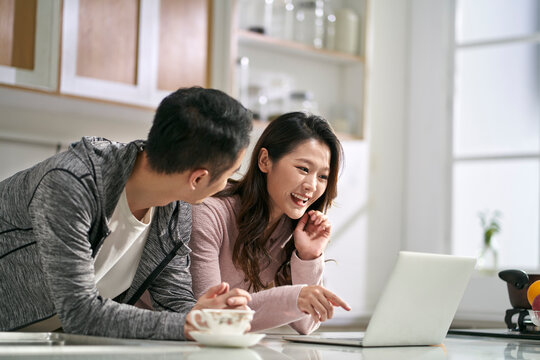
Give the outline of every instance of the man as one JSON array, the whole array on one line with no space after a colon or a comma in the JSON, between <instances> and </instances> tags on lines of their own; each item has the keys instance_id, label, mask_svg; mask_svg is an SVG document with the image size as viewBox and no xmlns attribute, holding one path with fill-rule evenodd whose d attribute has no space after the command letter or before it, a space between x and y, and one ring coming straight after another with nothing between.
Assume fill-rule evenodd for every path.
<instances>
[{"instance_id":1,"label":"man","mask_svg":"<svg viewBox=\"0 0 540 360\"><path fill-rule=\"evenodd\" d=\"M158 107L147 140L121 144L98 138L84 138L71 146L68 150L16 174L0 183L0 331L51 331L60 328L71 333L129 338L186 339L192 329L188 314L194 308L244 307L251 298L247 292L237 289L230 291L227 284L223 283L211 289L196 302L192 293L189 269L189 250L187 246L191 231L191 205L223 189L227 180L239 167L248 144L251 127L251 115L241 104L218 90L198 88L179 89L165 98ZM145 290L149 291L155 311L140 309L132 306Z\"/></svg>"}]
</instances>

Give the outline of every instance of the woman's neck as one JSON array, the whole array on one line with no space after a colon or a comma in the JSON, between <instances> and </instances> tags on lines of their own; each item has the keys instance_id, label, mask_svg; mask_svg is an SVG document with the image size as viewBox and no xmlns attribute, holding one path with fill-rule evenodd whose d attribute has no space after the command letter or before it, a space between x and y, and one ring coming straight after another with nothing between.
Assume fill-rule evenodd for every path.
<instances>
[{"instance_id":1,"label":"woman's neck","mask_svg":"<svg viewBox=\"0 0 540 360\"><path fill-rule=\"evenodd\" d=\"M265 232L265 237L268 238L275 230L281 219L283 215L281 215L276 218L271 219L266 227Z\"/></svg>"}]
</instances>

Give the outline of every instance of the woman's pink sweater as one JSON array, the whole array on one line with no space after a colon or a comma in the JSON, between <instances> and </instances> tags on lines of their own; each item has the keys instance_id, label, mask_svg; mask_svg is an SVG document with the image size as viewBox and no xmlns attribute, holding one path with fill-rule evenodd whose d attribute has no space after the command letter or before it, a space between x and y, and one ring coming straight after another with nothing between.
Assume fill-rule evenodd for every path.
<instances>
[{"instance_id":1,"label":"woman's pink sweater","mask_svg":"<svg viewBox=\"0 0 540 360\"><path fill-rule=\"evenodd\" d=\"M283 216L270 238L268 251L269 258L260 260L260 279L270 288L252 294L252 300L248 305L256 311L252 326L252 331L267 329L287 324L301 334L307 334L318 328L319 323L299 310L297 303L301 288L306 285L321 285L324 266L324 254L315 260L303 261L294 252L291 259L292 285L273 287L273 283L276 272L285 259L283 247L291 239L290 220L287 216ZM240 205L239 196L224 198L209 197L202 204L193 206L193 224L190 244L191 250L191 272L193 279L193 290L197 299L211 287L223 281L228 282L231 288L249 289L249 285L244 279L244 273L233 265L232 255L233 249L238 233L236 218Z\"/></svg>"}]
</instances>

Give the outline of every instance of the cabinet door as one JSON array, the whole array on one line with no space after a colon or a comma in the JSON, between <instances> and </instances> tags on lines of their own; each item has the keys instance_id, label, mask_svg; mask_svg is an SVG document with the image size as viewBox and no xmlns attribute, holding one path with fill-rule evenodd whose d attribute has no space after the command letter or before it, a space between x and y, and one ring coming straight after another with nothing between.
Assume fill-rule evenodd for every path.
<instances>
[{"instance_id":1,"label":"cabinet door","mask_svg":"<svg viewBox=\"0 0 540 360\"><path fill-rule=\"evenodd\" d=\"M205 86L207 82L208 6L208 1L190 0L64 0L62 68L61 92L69 94L146 106L156 106L164 95L182 86L198 85Z\"/></svg>"},{"instance_id":2,"label":"cabinet door","mask_svg":"<svg viewBox=\"0 0 540 360\"><path fill-rule=\"evenodd\" d=\"M160 35L158 59L158 89L170 91L175 90L180 86L199 85L206 85L207 73L208 31L208 2L197 0L161 0L160 15Z\"/></svg>"},{"instance_id":3,"label":"cabinet door","mask_svg":"<svg viewBox=\"0 0 540 360\"><path fill-rule=\"evenodd\" d=\"M0 0L0 50L0 82L5 84L49 90L56 90L57 86L60 13L60 0Z\"/></svg>"},{"instance_id":4,"label":"cabinet door","mask_svg":"<svg viewBox=\"0 0 540 360\"><path fill-rule=\"evenodd\" d=\"M151 95L153 104L158 104L164 96L181 87L197 86L208 87L210 83L210 40L210 27L212 7L210 0L160 0L159 15L159 46L155 48L157 65L155 83Z\"/></svg>"}]
</instances>

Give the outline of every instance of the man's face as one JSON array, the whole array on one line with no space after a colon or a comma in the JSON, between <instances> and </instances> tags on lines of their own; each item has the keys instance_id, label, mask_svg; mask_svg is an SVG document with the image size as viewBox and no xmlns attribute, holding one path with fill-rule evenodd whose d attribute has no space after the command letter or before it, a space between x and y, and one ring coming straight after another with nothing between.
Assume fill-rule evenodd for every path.
<instances>
[{"instance_id":1,"label":"man's face","mask_svg":"<svg viewBox=\"0 0 540 360\"><path fill-rule=\"evenodd\" d=\"M238 153L237 158L233 165L228 169L223 172L218 178L212 178L212 174L210 174L200 181L202 182L194 193L193 199L189 202L193 204L201 203L204 199L211 196L220 191L224 189L227 184L227 180L230 178L239 170L246 152L245 148Z\"/></svg>"}]
</instances>

